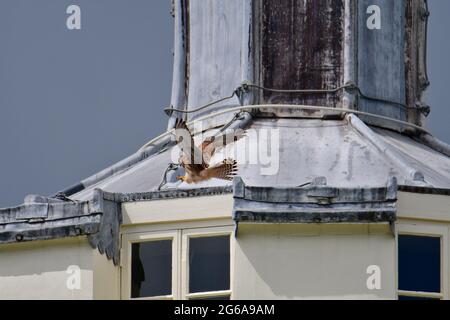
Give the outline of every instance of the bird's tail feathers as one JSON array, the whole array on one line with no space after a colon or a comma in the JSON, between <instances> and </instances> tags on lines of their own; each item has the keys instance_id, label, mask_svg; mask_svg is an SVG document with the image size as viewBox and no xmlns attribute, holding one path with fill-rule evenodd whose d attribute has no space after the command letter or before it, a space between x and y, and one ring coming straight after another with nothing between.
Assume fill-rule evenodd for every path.
<instances>
[{"instance_id":1,"label":"bird's tail feathers","mask_svg":"<svg viewBox=\"0 0 450 320\"><path fill-rule=\"evenodd\" d=\"M238 166L236 161L232 159L226 159L221 163L207 169L206 169L208 177L210 178L214 178L223 180L232 181L238 170Z\"/></svg>"}]
</instances>

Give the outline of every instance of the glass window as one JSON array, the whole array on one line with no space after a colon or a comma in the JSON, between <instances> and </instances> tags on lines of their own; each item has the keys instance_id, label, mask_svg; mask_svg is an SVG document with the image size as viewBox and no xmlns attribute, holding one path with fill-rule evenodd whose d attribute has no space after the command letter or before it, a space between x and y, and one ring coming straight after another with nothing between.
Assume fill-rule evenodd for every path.
<instances>
[{"instance_id":1,"label":"glass window","mask_svg":"<svg viewBox=\"0 0 450 320\"><path fill-rule=\"evenodd\" d=\"M189 241L189 293L197 293L221 291L225 291L230 289L230 236L220 236L218 237L190 238Z\"/></svg>"},{"instance_id":2,"label":"glass window","mask_svg":"<svg viewBox=\"0 0 450 320\"><path fill-rule=\"evenodd\" d=\"M403 296L399 296L399 300L402 301L438 301L441 299L437 298L433 298L419 297Z\"/></svg>"},{"instance_id":3,"label":"glass window","mask_svg":"<svg viewBox=\"0 0 450 320\"><path fill-rule=\"evenodd\" d=\"M162 241L157 241L132 244L131 297L134 298L167 296L172 295L172 240L166 240Z\"/></svg>"},{"instance_id":4,"label":"glass window","mask_svg":"<svg viewBox=\"0 0 450 320\"><path fill-rule=\"evenodd\" d=\"M232 246L231 237L233 230L233 226L223 226L189 229L184 229L127 234L123 235L124 255L129 262L122 267L122 299L170 300L175 299L200 300L230 300L232 296L231 287L231 250Z\"/></svg>"},{"instance_id":5,"label":"glass window","mask_svg":"<svg viewBox=\"0 0 450 320\"><path fill-rule=\"evenodd\" d=\"M430 237L407 235L400 235L398 241L398 262L399 290L403 292L441 293L441 237ZM421 299L418 298L403 296L399 298L402 300Z\"/></svg>"}]
</instances>

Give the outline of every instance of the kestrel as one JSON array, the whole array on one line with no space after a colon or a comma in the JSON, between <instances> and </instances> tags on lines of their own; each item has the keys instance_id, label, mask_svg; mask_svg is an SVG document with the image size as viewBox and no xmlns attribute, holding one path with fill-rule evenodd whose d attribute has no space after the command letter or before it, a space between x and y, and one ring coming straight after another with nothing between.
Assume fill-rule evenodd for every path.
<instances>
[{"instance_id":1,"label":"kestrel","mask_svg":"<svg viewBox=\"0 0 450 320\"><path fill-rule=\"evenodd\" d=\"M208 138L198 147L195 145L193 136L184 120L177 119L175 126L175 131L176 141L182 153L179 162L185 170L185 175L177 177L178 180L191 184L197 183L215 178L225 180L231 181L237 172L237 162L232 159L227 159L222 162L212 166L210 166L210 161L219 145L221 139Z\"/></svg>"}]
</instances>

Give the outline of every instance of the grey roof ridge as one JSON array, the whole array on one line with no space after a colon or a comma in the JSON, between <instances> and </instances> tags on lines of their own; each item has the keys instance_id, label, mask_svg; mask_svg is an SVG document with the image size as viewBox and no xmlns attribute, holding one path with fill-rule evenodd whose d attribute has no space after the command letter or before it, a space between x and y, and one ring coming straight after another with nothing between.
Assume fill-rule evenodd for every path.
<instances>
[{"instance_id":1,"label":"grey roof ridge","mask_svg":"<svg viewBox=\"0 0 450 320\"><path fill-rule=\"evenodd\" d=\"M448 157L450 157L450 145L438 139L430 134L425 133L418 136L418 140L426 145L432 149L447 156Z\"/></svg>"},{"instance_id":2,"label":"grey roof ridge","mask_svg":"<svg viewBox=\"0 0 450 320\"><path fill-rule=\"evenodd\" d=\"M57 193L69 197L80 192L87 188L92 187L110 177L123 172L133 167L139 163L152 157L163 151L167 147L174 143L169 135L158 143L154 145L141 150L122 160L113 165L108 167L93 175L83 180L77 184Z\"/></svg>"},{"instance_id":3,"label":"grey roof ridge","mask_svg":"<svg viewBox=\"0 0 450 320\"><path fill-rule=\"evenodd\" d=\"M411 165L406 164L404 160L384 141L374 133L374 131L366 124L355 114L347 114L345 118L351 126L358 133L368 141L385 156L389 160L396 165L402 170L406 173L410 180L407 182L415 185L430 186L425 180L423 173L419 171Z\"/></svg>"}]
</instances>

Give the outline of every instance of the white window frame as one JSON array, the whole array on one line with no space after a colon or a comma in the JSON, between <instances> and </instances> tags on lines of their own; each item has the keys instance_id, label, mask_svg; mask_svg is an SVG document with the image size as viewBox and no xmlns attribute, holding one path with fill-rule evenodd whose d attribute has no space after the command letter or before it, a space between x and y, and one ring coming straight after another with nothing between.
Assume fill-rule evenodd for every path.
<instances>
[{"instance_id":1,"label":"white window frame","mask_svg":"<svg viewBox=\"0 0 450 320\"><path fill-rule=\"evenodd\" d=\"M143 226L139 227L138 231L134 230L130 233L125 233L122 235L121 294L121 298L125 300L178 300L199 299L213 297L228 297L233 298L233 293L234 255L235 250L234 231L235 227L233 225L217 226L213 222L211 225L205 224L198 224L197 228L195 224L176 224L172 226L165 226L160 230L155 229L155 226L150 227L148 232L143 232ZM188 247L190 238L209 237L215 237L218 236L230 236L230 290L216 292L212 292L189 294L189 271L188 260L189 254ZM132 244L137 243L165 240L169 240L173 238L172 247L172 295L155 297L130 298L131 296Z\"/></svg>"},{"instance_id":2,"label":"white window frame","mask_svg":"<svg viewBox=\"0 0 450 320\"><path fill-rule=\"evenodd\" d=\"M195 229L187 229L182 231L182 266L181 285L182 300L199 299L217 297L226 297L230 296L231 301L233 298L233 281L232 281L234 272L233 265L234 265L233 260L235 250L234 245L235 241L233 241L234 233L234 229L231 227L215 227L217 228ZM204 238L219 237L222 236L229 236L230 240L230 290L211 292L193 293L189 293L189 239L194 238Z\"/></svg>"},{"instance_id":3,"label":"white window frame","mask_svg":"<svg viewBox=\"0 0 450 320\"><path fill-rule=\"evenodd\" d=\"M178 277L180 266L179 255L178 253L180 249L180 231L174 230L176 231L163 231L134 234L124 234L122 237L123 250L122 251L122 256L125 261L122 266L121 279L122 286L121 289L121 298L125 300L131 299L132 300L175 300L179 295ZM131 282L132 260L132 244L137 243L141 243L157 241L163 241L166 240L172 240L172 294L165 296L151 297L131 298Z\"/></svg>"},{"instance_id":4,"label":"white window frame","mask_svg":"<svg viewBox=\"0 0 450 320\"><path fill-rule=\"evenodd\" d=\"M440 299L449 299L449 257L450 253L449 238L449 230L448 226L437 224L428 224L424 222L411 223L400 223L397 225L396 240L396 270L397 292L397 299L401 296L405 296L421 298ZM428 237L441 238L441 293L434 293L410 291L403 291L398 289L398 265L399 267L398 258L398 252L399 248L398 243L399 236L409 236Z\"/></svg>"}]
</instances>

